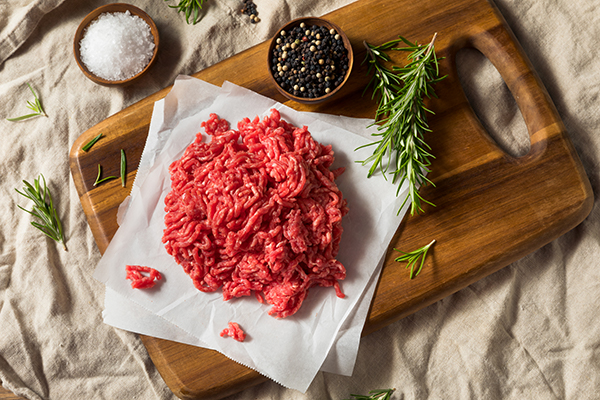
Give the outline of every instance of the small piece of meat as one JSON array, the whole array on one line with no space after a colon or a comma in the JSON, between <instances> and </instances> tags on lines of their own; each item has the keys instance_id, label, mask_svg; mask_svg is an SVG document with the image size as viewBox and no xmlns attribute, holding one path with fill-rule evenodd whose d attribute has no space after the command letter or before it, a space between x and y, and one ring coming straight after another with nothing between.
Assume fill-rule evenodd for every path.
<instances>
[{"instance_id":1,"label":"small piece of meat","mask_svg":"<svg viewBox=\"0 0 600 400\"><path fill-rule=\"evenodd\" d=\"M246 337L246 336L245 332L241 329L237 323L233 322L229 322L228 324L228 328L225 328L220 334L221 337L228 336L239 342L243 342Z\"/></svg>"},{"instance_id":2,"label":"small piece of meat","mask_svg":"<svg viewBox=\"0 0 600 400\"><path fill-rule=\"evenodd\" d=\"M126 265L126 279L132 280L131 287L134 289L148 289L154 287L156 283L156 281L162 279L161 275L156 269L144 266L134 265ZM141 272L147 273L149 275L145 276Z\"/></svg>"},{"instance_id":3,"label":"small piece of meat","mask_svg":"<svg viewBox=\"0 0 600 400\"><path fill-rule=\"evenodd\" d=\"M346 275L345 267L336 258L342 233L342 218L348 211L347 203L334 181L343 172L343 168L331 169L335 157L331 145L325 146L314 140L307 127L298 128L283 120L277 110L271 110L271 115L252 120L245 118L237 124L237 130L231 129L229 123L213 114L202 125L212 140L204 143L202 134L198 133L194 142L189 145L181 158L170 165L171 189L165 199L165 226L162 239L167 251L190 277L198 291L212 292L222 288L224 300L251 295L273 306L268 313L282 319L297 312L312 286L333 287L340 298L344 297L339 285Z\"/></svg>"}]
</instances>

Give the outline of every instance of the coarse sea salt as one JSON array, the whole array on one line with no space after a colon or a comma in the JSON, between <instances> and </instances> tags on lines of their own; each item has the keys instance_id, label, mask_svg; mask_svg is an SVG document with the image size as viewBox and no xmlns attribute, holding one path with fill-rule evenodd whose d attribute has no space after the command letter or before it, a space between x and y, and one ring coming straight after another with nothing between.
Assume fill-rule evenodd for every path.
<instances>
[{"instance_id":1,"label":"coarse sea salt","mask_svg":"<svg viewBox=\"0 0 600 400\"><path fill-rule=\"evenodd\" d=\"M89 25L80 41L80 52L81 60L90 72L98 77L111 81L118 81L130 78L142 71L151 60L155 46L150 27L143 19L128 12L103 13Z\"/></svg>"}]
</instances>

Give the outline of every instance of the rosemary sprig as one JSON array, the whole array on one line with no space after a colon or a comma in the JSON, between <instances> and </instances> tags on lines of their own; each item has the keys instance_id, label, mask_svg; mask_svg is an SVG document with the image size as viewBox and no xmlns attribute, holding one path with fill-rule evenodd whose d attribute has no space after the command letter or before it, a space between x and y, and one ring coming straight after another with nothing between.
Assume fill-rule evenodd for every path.
<instances>
[{"instance_id":1,"label":"rosemary sprig","mask_svg":"<svg viewBox=\"0 0 600 400\"><path fill-rule=\"evenodd\" d=\"M409 190L398 212L403 208L407 201L411 199L411 214L423 212L422 202L433 205L419 194L418 188L429 183L435 186L427 177L433 156L430 152L430 146L424 141L424 134L430 131L425 114L433 112L425 107L424 98L437 97L432 85L446 77L439 77L439 68L434 46L437 32L428 45L419 45L411 42L401 36L395 40L376 46L363 42L367 50L365 61L369 63L368 73L373 75L366 88L373 87L373 98L379 97L375 120L379 130L372 135L381 138L377 141L360 147L377 146L370 157L360 162L364 165L372 163L368 173L370 178L378 169L382 171L385 177L391 164L394 168L392 182L398 184L397 196L404 181L408 182ZM391 60L385 51L390 50L410 51L408 64L401 68L393 66L390 70L383 65ZM394 47L402 42L408 46L400 48ZM383 162L387 155L387 163Z\"/></svg>"},{"instance_id":2,"label":"rosemary sprig","mask_svg":"<svg viewBox=\"0 0 600 400\"><path fill-rule=\"evenodd\" d=\"M435 242L433 239L429 244L422 247L418 249L408 253L402 251L395 248L393 249L400 252L404 254L396 258L395 261L400 262L408 261L408 264L406 266L407 269L410 268L410 279L415 278L419 273L423 267L426 256L429 249ZM419 260L419 258L422 259L416 272L414 272L414 268Z\"/></svg>"},{"instance_id":3,"label":"rosemary sprig","mask_svg":"<svg viewBox=\"0 0 600 400\"><path fill-rule=\"evenodd\" d=\"M32 117L39 116L47 116L38 97L33 89L29 83L27 84L34 96L34 101L27 101L27 108L35 112L18 117L12 118L7 118L8 121L14 122L24 120Z\"/></svg>"},{"instance_id":4,"label":"rosemary sprig","mask_svg":"<svg viewBox=\"0 0 600 400\"><path fill-rule=\"evenodd\" d=\"M104 178L100 178L101 176L102 171L101 166L102 165L98 164L98 173L95 181L93 185L93 186L97 186L99 184L109 180L115 179L118 177L114 176L109 176Z\"/></svg>"},{"instance_id":5,"label":"rosemary sprig","mask_svg":"<svg viewBox=\"0 0 600 400\"><path fill-rule=\"evenodd\" d=\"M170 8L174 8L178 10L178 12L185 12L186 23L190 24L190 18L193 25L200 21L201 18L200 11L202 7L205 0L179 0L179 3L176 5L169 5Z\"/></svg>"},{"instance_id":6,"label":"rosemary sprig","mask_svg":"<svg viewBox=\"0 0 600 400\"><path fill-rule=\"evenodd\" d=\"M386 104L392 101L395 95L401 88L402 83L399 76L390 69L384 66L382 62L392 62L386 51L394 48L401 40L397 39L383 44L379 46L373 46L364 41L363 44L367 50L367 56L362 63L369 62L368 74L374 73L364 90L363 95L372 85L373 89L372 98L379 97L378 108L376 112L376 119L378 118Z\"/></svg>"},{"instance_id":7,"label":"rosemary sprig","mask_svg":"<svg viewBox=\"0 0 600 400\"><path fill-rule=\"evenodd\" d=\"M31 211L24 208L18 205L19 208L37 218L41 220L41 222L32 221L31 224L52 239L62 244L65 251L67 250L62 227L57 211L54 206L51 194L46 184L44 176L40 173L40 178L34 180L33 185L23 179L24 186L22 191L15 189L18 193L34 202L34 205Z\"/></svg>"},{"instance_id":8,"label":"rosemary sprig","mask_svg":"<svg viewBox=\"0 0 600 400\"><path fill-rule=\"evenodd\" d=\"M383 390L379 389L377 390L373 390L368 393L368 395L364 395L350 394L354 399L344 399L347 400L390 400L393 393L396 389L387 389Z\"/></svg>"},{"instance_id":9,"label":"rosemary sprig","mask_svg":"<svg viewBox=\"0 0 600 400\"><path fill-rule=\"evenodd\" d=\"M87 152L88 151L92 148L91 147L104 135L101 133L99 134L82 147L82 150Z\"/></svg>"}]
</instances>

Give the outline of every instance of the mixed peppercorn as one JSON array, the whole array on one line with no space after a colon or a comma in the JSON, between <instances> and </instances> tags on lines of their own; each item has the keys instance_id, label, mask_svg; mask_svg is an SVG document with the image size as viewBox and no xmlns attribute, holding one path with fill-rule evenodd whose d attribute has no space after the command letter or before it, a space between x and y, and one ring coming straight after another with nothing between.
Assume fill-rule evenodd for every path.
<instances>
[{"instance_id":1,"label":"mixed peppercorn","mask_svg":"<svg viewBox=\"0 0 600 400\"><path fill-rule=\"evenodd\" d=\"M279 86L287 92L297 97L310 99L320 97L331 92L343 82L349 67L348 52L340 35L333 29L315 25L309 26L304 23L300 24L288 31L281 31L276 40L276 44L272 53L272 73Z\"/></svg>"},{"instance_id":2,"label":"mixed peppercorn","mask_svg":"<svg viewBox=\"0 0 600 400\"><path fill-rule=\"evenodd\" d=\"M244 14L248 15L251 23L256 23L260 21L256 4L251 0L242 0L242 9L239 11L243 14Z\"/></svg>"}]
</instances>

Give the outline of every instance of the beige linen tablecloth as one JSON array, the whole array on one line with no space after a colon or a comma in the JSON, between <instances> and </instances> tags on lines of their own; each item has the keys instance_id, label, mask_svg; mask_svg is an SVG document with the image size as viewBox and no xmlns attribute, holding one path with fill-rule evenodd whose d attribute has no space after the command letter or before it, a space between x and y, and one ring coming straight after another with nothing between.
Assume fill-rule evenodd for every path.
<instances>
[{"instance_id":1,"label":"beige linen tablecloth","mask_svg":"<svg viewBox=\"0 0 600 400\"><path fill-rule=\"evenodd\" d=\"M208 0L204 19L194 27L185 23L184 16L167 7L177 1L129 1L147 11L155 20L161 33L162 48L156 64L141 82L126 88L107 88L93 84L83 76L72 58L72 38L77 26L89 11L108 2L87 0L5 0L0 2L0 221L0 377L3 387L29 399L174 399L157 372L138 336L102 324L104 286L91 277L100 255L84 216L69 170L68 155L72 143L81 133L113 114L172 83L178 74L191 74L267 39L282 23L299 16L320 15L346 4L351 0L321 1L256 0L262 22L253 26L239 11L241 0ZM306 394L286 389L270 381L231 397L235 399L341 399L377 388L396 387L395 399L595 399L600 397L600 242L600 214L597 206L579 227L521 260L451 296L415 314L362 339L354 374L350 378L320 372ZM600 38L600 7L597 0L495 0L550 93L579 153L595 191L599 190L600 63L595 42ZM466 86L485 125L500 144L517 155L527 151L525 128L519 111L495 69L477 53L467 52L458 59L465 76L469 76ZM30 204L13 190L22 187L22 179L30 181L43 173L52 191L67 234L68 253L30 225L31 218L16 207ZM26 83L30 83L40 96L48 116L15 123L4 119L27 113L26 102L32 98Z\"/></svg>"}]
</instances>

